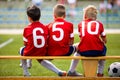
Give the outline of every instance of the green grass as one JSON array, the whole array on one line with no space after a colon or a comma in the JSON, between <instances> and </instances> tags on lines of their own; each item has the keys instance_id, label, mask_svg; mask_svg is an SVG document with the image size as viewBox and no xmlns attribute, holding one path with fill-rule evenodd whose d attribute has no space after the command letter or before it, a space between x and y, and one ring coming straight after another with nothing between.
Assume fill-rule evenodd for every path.
<instances>
[{"instance_id":1,"label":"green grass","mask_svg":"<svg viewBox=\"0 0 120 80\"><path fill-rule=\"evenodd\" d=\"M14 40L13 42L2 48L0 48L0 56L3 55L19 55L18 52L20 47L23 46L22 35L0 35L0 44L7 40L11 38L15 39ZM19 60L14 60L16 59L12 60L13 59L9 60L4 59L0 60L0 76L22 76L22 68L19 67ZM107 37L108 41L106 45L107 47L107 55L120 55L119 53L120 51L120 34L108 34ZM29 71L31 72L32 76L56 76L58 75L53 72L49 70L48 70L42 66L35 60L33 60L32 68ZM64 70L68 71L70 64L71 60L63 60L59 59L61 60L53 60L52 62L59 68L63 70ZM104 72L105 76L109 76L108 75L107 71L109 66L112 62L120 62L120 60L107 60L105 66ZM81 63L80 61L77 67L77 71L81 73L83 73L83 69ZM75 35L75 43L79 41L78 35Z\"/></svg>"}]
</instances>

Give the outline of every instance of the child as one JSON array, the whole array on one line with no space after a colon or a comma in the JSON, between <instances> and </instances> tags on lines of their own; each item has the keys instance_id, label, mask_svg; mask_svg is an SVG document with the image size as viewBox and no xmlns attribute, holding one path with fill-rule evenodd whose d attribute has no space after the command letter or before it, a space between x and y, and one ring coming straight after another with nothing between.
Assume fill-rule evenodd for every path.
<instances>
[{"instance_id":1,"label":"child","mask_svg":"<svg viewBox=\"0 0 120 80\"><path fill-rule=\"evenodd\" d=\"M78 24L78 28L79 36L81 39L81 40L78 46L78 52L73 56L80 56L78 55L84 56L88 56L86 57L93 56L105 56L106 54L106 50L105 43L107 42L106 38L106 34L105 34L103 25L100 21L96 20L97 18L97 10L95 6L91 5L87 6L84 10L83 20L84 18L84 20ZM104 64L105 60L100 60L99 63L98 67L98 71L97 75L98 77L102 77L103 75ZM70 69L69 70L68 75L72 75L70 74L75 71L75 67L77 66L78 60L74 60L74 58L71 63Z\"/></svg>"},{"instance_id":2,"label":"child","mask_svg":"<svg viewBox=\"0 0 120 80\"><path fill-rule=\"evenodd\" d=\"M54 16L54 21L49 24L48 26L49 30L49 34L48 47L48 55L51 56L63 56L67 55L66 56L71 54L74 50L74 47L72 45L74 41L73 26L73 24L64 20L65 16L65 7L61 4L57 4L54 8L54 12L53 10ZM70 46L71 44L71 48Z\"/></svg>"},{"instance_id":3,"label":"child","mask_svg":"<svg viewBox=\"0 0 120 80\"><path fill-rule=\"evenodd\" d=\"M26 47L24 47L20 50L20 54L23 56L46 56L47 50L47 44L48 32L48 28L46 27L40 22L39 21L41 15L40 10L39 8L33 5L33 6L27 8L27 13L28 19L30 23L27 27L24 28L23 38L24 42L24 46ZM58 73L59 77L60 75L61 77L64 72L60 70L54 65L49 61L47 60L37 60L40 64L48 69L49 69L57 73ZM22 61L22 65L24 76L30 76L30 74L27 67L27 63L25 59L20 60Z\"/></svg>"},{"instance_id":4,"label":"child","mask_svg":"<svg viewBox=\"0 0 120 80\"><path fill-rule=\"evenodd\" d=\"M73 26L73 24L72 23L67 21L64 19L66 15L65 8L65 6L61 4L57 4L54 8L53 10L54 16L54 21L52 22L48 25L49 31L48 47L48 55L51 56L69 56L76 51L76 49L73 45L72 47L74 41ZM80 75L79 73L78 75Z\"/></svg>"}]
</instances>

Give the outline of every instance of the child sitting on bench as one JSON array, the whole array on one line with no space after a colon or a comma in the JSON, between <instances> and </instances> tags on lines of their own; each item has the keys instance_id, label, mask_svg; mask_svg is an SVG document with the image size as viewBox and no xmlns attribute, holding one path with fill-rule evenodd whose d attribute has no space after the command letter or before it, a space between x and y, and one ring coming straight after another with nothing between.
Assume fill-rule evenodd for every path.
<instances>
[{"instance_id":1,"label":"child sitting on bench","mask_svg":"<svg viewBox=\"0 0 120 80\"><path fill-rule=\"evenodd\" d=\"M74 56L81 56L79 55L89 57L91 56L93 57L100 56L105 56L106 54L106 50L105 43L107 42L106 37L106 36L103 25L100 21L96 20L97 18L97 10L95 6L91 5L87 6L84 10L83 19L83 21L81 21L78 25L78 30L80 39L81 39L78 46L77 47L78 51L77 52ZM98 65L98 70L97 75L98 77L102 77L103 76L103 72L105 60L99 60ZM72 76L70 75L74 72L79 60L75 59L73 59L71 63L70 68L68 72L68 76Z\"/></svg>"}]
</instances>

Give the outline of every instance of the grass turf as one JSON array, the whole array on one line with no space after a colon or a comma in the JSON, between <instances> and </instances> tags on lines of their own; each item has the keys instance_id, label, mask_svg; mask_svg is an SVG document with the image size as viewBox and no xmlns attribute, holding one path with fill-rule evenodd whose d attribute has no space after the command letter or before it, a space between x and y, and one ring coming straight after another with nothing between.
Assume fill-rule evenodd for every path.
<instances>
[{"instance_id":1,"label":"grass turf","mask_svg":"<svg viewBox=\"0 0 120 80\"><path fill-rule=\"evenodd\" d=\"M20 55L18 54L19 48L23 46L22 35L0 35L0 44L9 39L12 38L14 39L14 41L2 48L0 48L0 56L3 55ZM0 59L0 76L22 76L22 68L19 67L19 60L6 60L2 59L1 61ZM119 47L120 49L120 34L107 34L107 39L108 41L106 45L107 47L107 55L120 55L119 52L120 52ZM42 66L35 60L33 60L33 62L31 63L33 63L32 67L29 71L31 72L32 76L56 76L58 75L53 72L49 70L48 70ZM71 60L53 60L52 62L59 68L63 70L68 71L70 64ZM107 73L109 65L113 62L120 62L120 60L107 60L105 66L104 72L105 76L108 76L108 71ZM83 69L80 61L79 63L76 70L81 73L83 73ZM79 40L78 35L75 35L75 43L78 42L79 42Z\"/></svg>"}]
</instances>

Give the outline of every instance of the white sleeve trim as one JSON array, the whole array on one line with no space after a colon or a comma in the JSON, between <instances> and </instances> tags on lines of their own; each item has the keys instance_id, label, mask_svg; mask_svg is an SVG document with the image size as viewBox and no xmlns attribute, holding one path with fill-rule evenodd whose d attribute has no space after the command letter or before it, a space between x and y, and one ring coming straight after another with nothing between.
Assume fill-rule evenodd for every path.
<instances>
[{"instance_id":1,"label":"white sleeve trim","mask_svg":"<svg viewBox=\"0 0 120 80\"><path fill-rule=\"evenodd\" d=\"M28 40L24 37L23 36L23 41L28 42Z\"/></svg>"},{"instance_id":2,"label":"white sleeve trim","mask_svg":"<svg viewBox=\"0 0 120 80\"><path fill-rule=\"evenodd\" d=\"M103 32L102 31L101 36L105 36L106 34L107 33Z\"/></svg>"},{"instance_id":3,"label":"white sleeve trim","mask_svg":"<svg viewBox=\"0 0 120 80\"><path fill-rule=\"evenodd\" d=\"M79 31L78 33L79 37L81 34Z\"/></svg>"},{"instance_id":4,"label":"white sleeve trim","mask_svg":"<svg viewBox=\"0 0 120 80\"><path fill-rule=\"evenodd\" d=\"M74 33L71 33L70 36L72 39L74 37Z\"/></svg>"}]
</instances>

